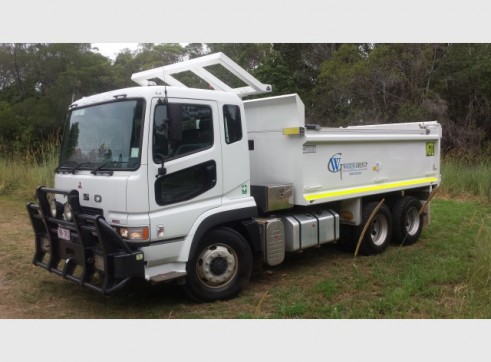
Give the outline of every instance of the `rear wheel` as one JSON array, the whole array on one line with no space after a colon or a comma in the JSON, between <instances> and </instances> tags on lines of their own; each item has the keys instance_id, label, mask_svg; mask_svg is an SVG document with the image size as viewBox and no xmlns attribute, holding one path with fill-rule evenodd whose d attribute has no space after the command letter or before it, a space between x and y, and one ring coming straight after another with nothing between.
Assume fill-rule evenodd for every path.
<instances>
[{"instance_id":1,"label":"rear wheel","mask_svg":"<svg viewBox=\"0 0 491 362\"><path fill-rule=\"evenodd\" d=\"M223 227L213 230L206 234L198 246L194 254L188 263L187 270L187 281L185 287L186 292L197 301L210 301L228 299L236 296L249 281L252 270L253 263L251 250L246 240L237 232L230 228Z\"/></svg>"},{"instance_id":2,"label":"rear wheel","mask_svg":"<svg viewBox=\"0 0 491 362\"><path fill-rule=\"evenodd\" d=\"M423 226L423 215L419 213L421 206L420 200L412 196L405 196L396 201L392 209L393 225L393 242L402 245L410 245L415 243L419 239Z\"/></svg>"},{"instance_id":3,"label":"rear wheel","mask_svg":"<svg viewBox=\"0 0 491 362\"><path fill-rule=\"evenodd\" d=\"M389 245L392 235L392 219L390 210L386 204L382 204L375 215L366 231L360 246L360 251L366 255L370 255L382 253ZM355 237L355 243L357 243L366 223L378 204L377 202L369 202L363 206L362 213L362 223L356 228Z\"/></svg>"}]
</instances>

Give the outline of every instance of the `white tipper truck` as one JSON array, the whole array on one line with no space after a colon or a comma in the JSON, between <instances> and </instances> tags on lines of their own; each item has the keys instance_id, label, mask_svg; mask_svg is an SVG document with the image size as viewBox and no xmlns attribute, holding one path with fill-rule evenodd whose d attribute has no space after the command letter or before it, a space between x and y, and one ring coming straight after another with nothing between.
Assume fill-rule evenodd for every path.
<instances>
[{"instance_id":1,"label":"white tipper truck","mask_svg":"<svg viewBox=\"0 0 491 362\"><path fill-rule=\"evenodd\" d=\"M139 86L107 92L79 99L69 106L54 188L41 187L37 189L38 204L27 205L35 236L34 264L88 288L107 294L122 288L130 279L138 277L154 283L176 280L197 301L210 301L235 297L247 284L257 257L271 267L283 262L285 254L336 242L346 249L370 255L383 252L390 243L411 244L417 241L424 225L429 222L429 210L425 202L440 183L440 152L441 126L437 121L330 128L305 123L303 103L297 94L245 100L241 98L271 91L271 86L260 82L221 52L134 74L132 78ZM219 64L240 80L244 86L232 88L206 68ZM188 71L203 79L213 90L189 88L174 75Z\"/></svg>"}]
</instances>

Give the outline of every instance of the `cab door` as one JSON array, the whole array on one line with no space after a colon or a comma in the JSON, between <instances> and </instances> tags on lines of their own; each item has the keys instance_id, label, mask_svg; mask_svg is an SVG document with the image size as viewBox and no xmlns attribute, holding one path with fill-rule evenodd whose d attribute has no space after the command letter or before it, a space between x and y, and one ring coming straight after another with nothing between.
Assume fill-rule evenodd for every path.
<instances>
[{"instance_id":1,"label":"cab door","mask_svg":"<svg viewBox=\"0 0 491 362\"><path fill-rule=\"evenodd\" d=\"M222 185L221 139L217 120L219 115L217 102L212 101L169 98L166 103L154 98L152 103L148 166L150 217L150 237L152 242L177 241L182 240L188 233L198 217L205 212L221 205Z\"/></svg>"}]
</instances>

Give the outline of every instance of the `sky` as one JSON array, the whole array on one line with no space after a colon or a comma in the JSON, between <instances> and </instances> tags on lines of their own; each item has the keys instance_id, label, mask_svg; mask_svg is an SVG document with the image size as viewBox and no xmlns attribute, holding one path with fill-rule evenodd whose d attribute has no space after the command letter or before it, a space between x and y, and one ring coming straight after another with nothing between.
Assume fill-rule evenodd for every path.
<instances>
[{"instance_id":1,"label":"sky","mask_svg":"<svg viewBox=\"0 0 491 362\"><path fill-rule=\"evenodd\" d=\"M140 1L137 6L122 6L119 0L86 0L82 6L76 2L53 0L53 7L37 0L17 0L2 4L2 12L6 14L19 14L19 16L4 16L0 22L0 42L121 42L200 42L204 43L219 42L334 42L338 43L349 42L373 43L382 42L491 42L491 28L488 23L491 10L491 2L483 0L468 0L464 2L456 0L437 1L419 0L405 1L383 0L325 0L306 0L299 2L292 0L283 0L281 7L275 1L250 0L246 3L226 0L215 0L208 2L197 0L186 0L174 2L147 0ZM109 56L114 56L114 51L108 49Z\"/></svg>"},{"instance_id":2,"label":"sky","mask_svg":"<svg viewBox=\"0 0 491 362\"><path fill-rule=\"evenodd\" d=\"M113 60L116 58L117 54L119 54L123 49L127 48L131 50L132 51L136 50L139 43L91 43L92 47L94 48L95 47L99 49L99 53Z\"/></svg>"}]
</instances>

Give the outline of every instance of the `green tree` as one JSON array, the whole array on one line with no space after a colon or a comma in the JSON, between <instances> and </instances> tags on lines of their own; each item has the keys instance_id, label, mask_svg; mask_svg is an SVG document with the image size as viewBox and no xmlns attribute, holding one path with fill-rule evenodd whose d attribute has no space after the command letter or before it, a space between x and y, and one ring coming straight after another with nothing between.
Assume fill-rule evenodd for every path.
<instances>
[{"instance_id":1,"label":"green tree","mask_svg":"<svg viewBox=\"0 0 491 362\"><path fill-rule=\"evenodd\" d=\"M272 91L271 95L279 95L293 93L297 93L296 85L289 69L288 64L283 56L279 51L273 50L265 59L263 64L255 69L253 73L258 79L264 83L272 85Z\"/></svg>"},{"instance_id":2,"label":"green tree","mask_svg":"<svg viewBox=\"0 0 491 362\"><path fill-rule=\"evenodd\" d=\"M491 48L491 44L449 44L445 56L440 60L435 83L435 90L445 99L448 110L448 119L444 126L445 135L447 139L446 146L449 150L469 150L474 153L482 153L488 146L488 152L491 152Z\"/></svg>"},{"instance_id":3,"label":"green tree","mask_svg":"<svg viewBox=\"0 0 491 362\"><path fill-rule=\"evenodd\" d=\"M267 43L211 43L206 45L210 53L222 52L250 73L262 64L264 60L270 53L272 49L272 45Z\"/></svg>"},{"instance_id":4,"label":"green tree","mask_svg":"<svg viewBox=\"0 0 491 362\"><path fill-rule=\"evenodd\" d=\"M314 91L315 114L321 121L324 125L335 126L343 126L360 122L365 118L371 115L375 110L369 107L370 98L373 93L372 85L369 81L368 72L368 58L366 54L360 50L359 46L355 44L342 44L331 58L322 63L321 68Z\"/></svg>"},{"instance_id":5,"label":"green tree","mask_svg":"<svg viewBox=\"0 0 491 362\"><path fill-rule=\"evenodd\" d=\"M6 102L9 106L9 110L2 112L1 118L0 136L3 140L4 147L22 150L28 144L34 149L47 138L60 133L68 106L74 99L113 88L115 84L109 59L101 55L93 53L89 44L1 44L0 49L0 59L2 59L2 87L0 91L0 102Z\"/></svg>"},{"instance_id":6,"label":"green tree","mask_svg":"<svg viewBox=\"0 0 491 362\"><path fill-rule=\"evenodd\" d=\"M332 58L323 63L315 90L315 101L318 114L332 125L342 125L364 123L379 123L413 121L425 121L446 118L446 107L441 98L433 91L431 86L439 60L444 55L444 46L429 44L377 44L373 45L343 44L335 52Z\"/></svg>"},{"instance_id":7,"label":"green tree","mask_svg":"<svg viewBox=\"0 0 491 362\"><path fill-rule=\"evenodd\" d=\"M363 44L217 43L163 44L141 43L136 51L124 50L119 53L114 62L92 50L90 44L4 43L0 45L0 141L5 149L22 150L28 142L33 148L48 137L59 135L66 116L67 106L80 97L113 89L136 86L130 77L133 73L220 51L224 53L264 83L272 84L272 96L297 92L305 103L307 121L333 126L374 123L439 120L443 125L445 150L466 150L475 153L491 151L491 44ZM221 66L209 66L208 70L235 88L245 85ZM210 88L192 72L184 72L175 76L189 87Z\"/></svg>"},{"instance_id":8,"label":"green tree","mask_svg":"<svg viewBox=\"0 0 491 362\"><path fill-rule=\"evenodd\" d=\"M190 59L196 58L202 56L206 54L206 45L202 43L188 43L184 48L185 53L189 58Z\"/></svg>"},{"instance_id":9,"label":"green tree","mask_svg":"<svg viewBox=\"0 0 491 362\"><path fill-rule=\"evenodd\" d=\"M179 44L157 44L141 43L136 51L132 52L128 50L125 50L118 54L113 65L113 71L115 72L119 87L124 87L137 86L131 79L131 75L134 73L175 63L184 59L185 51L183 47Z\"/></svg>"}]
</instances>

